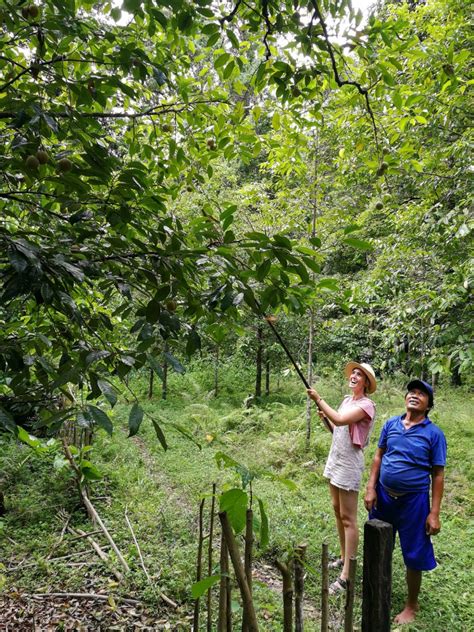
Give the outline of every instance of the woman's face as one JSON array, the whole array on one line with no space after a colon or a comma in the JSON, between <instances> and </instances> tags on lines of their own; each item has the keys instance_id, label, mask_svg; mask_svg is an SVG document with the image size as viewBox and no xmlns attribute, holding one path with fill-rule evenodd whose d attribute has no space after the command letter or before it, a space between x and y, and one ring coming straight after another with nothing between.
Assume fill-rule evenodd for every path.
<instances>
[{"instance_id":1,"label":"woman's face","mask_svg":"<svg viewBox=\"0 0 474 632\"><path fill-rule=\"evenodd\" d=\"M354 368L350 374L349 383L349 387L354 391L359 392L363 392L368 385L368 379L362 370L358 368Z\"/></svg>"}]
</instances>

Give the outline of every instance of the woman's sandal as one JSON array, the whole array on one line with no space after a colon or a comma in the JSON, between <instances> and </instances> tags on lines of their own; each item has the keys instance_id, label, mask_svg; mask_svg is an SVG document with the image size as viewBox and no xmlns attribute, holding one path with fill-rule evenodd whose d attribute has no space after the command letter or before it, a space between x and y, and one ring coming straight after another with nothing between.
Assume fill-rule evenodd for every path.
<instances>
[{"instance_id":1,"label":"woman's sandal","mask_svg":"<svg viewBox=\"0 0 474 632\"><path fill-rule=\"evenodd\" d=\"M344 560L341 558L337 559L328 563L328 569L338 569L343 567L344 565Z\"/></svg>"},{"instance_id":2,"label":"woman's sandal","mask_svg":"<svg viewBox=\"0 0 474 632\"><path fill-rule=\"evenodd\" d=\"M329 594L332 595L345 592L347 588L347 581L340 577L332 583L329 587Z\"/></svg>"}]
</instances>

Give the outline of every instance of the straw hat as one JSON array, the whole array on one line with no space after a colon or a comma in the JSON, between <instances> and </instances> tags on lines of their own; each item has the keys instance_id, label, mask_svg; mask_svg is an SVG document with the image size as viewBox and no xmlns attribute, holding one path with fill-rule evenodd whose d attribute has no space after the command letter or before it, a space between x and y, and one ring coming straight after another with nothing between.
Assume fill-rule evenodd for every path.
<instances>
[{"instance_id":1,"label":"straw hat","mask_svg":"<svg viewBox=\"0 0 474 632\"><path fill-rule=\"evenodd\" d=\"M377 387L376 379L374 371L372 367L367 363L349 362L344 369L344 373L347 378L349 378L353 369L357 368L364 372L367 377L369 381L369 385L366 392L370 394L375 392Z\"/></svg>"}]
</instances>

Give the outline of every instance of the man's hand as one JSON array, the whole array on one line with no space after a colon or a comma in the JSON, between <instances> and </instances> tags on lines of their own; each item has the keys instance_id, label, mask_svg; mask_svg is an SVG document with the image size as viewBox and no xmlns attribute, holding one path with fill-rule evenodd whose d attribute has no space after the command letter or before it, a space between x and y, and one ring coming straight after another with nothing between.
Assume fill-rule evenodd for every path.
<instances>
[{"instance_id":1,"label":"man's hand","mask_svg":"<svg viewBox=\"0 0 474 632\"><path fill-rule=\"evenodd\" d=\"M377 495L375 489L376 488L371 487L366 489L366 493L364 499L364 504L367 511L371 511L375 506L376 509L377 505Z\"/></svg>"},{"instance_id":2,"label":"man's hand","mask_svg":"<svg viewBox=\"0 0 474 632\"><path fill-rule=\"evenodd\" d=\"M432 535L437 535L440 531L441 527L439 517L439 515L432 512L431 511L427 518L426 523L426 533L431 536Z\"/></svg>"}]
</instances>

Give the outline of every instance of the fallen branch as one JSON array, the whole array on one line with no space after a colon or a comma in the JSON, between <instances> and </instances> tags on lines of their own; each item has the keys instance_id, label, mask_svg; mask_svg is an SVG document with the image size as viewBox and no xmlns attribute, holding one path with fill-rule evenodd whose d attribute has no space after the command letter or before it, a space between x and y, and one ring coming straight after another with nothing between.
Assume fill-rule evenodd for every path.
<instances>
[{"instance_id":1,"label":"fallen branch","mask_svg":"<svg viewBox=\"0 0 474 632\"><path fill-rule=\"evenodd\" d=\"M119 550L116 544L87 495L81 484L82 475L76 463L64 437L62 441L65 454L73 469L76 475L76 481L81 498L92 521L99 525L110 544L122 566L126 572L131 571L126 561Z\"/></svg>"},{"instance_id":2,"label":"fallen branch","mask_svg":"<svg viewBox=\"0 0 474 632\"><path fill-rule=\"evenodd\" d=\"M128 516L128 510L126 507L125 514L125 518L128 527L130 531L134 542L138 552L142 568L146 576L149 583L153 583L152 582L151 578L145 565L141 550L139 545L132 525Z\"/></svg>"},{"instance_id":3,"label":"fallen branch","mask_svg":"<svg viewBox=\"0 0 474 632\"><path fill-rule=\"evenodd\" d=\"M109 558L100 545L83 531L79 529L75 529L68 527L69 531L74 534L84 535L83 536L88 538L87 539L100 558L105 562L109 562ZM122 574L116 569L112 569L113 574L114 574L118 581L121 581L123 578Z\"/></svg>"},{"instance_id":4,"label":"fallen branch","mask_svg":"<svg viewBox=\"0 0 474 632\"><path fill-rule=\"evenodd\" d=\"M59 537L57 541L54 544L49 554L47 555L46 560L50 559L51 555L52 555L54 550L59 546L63 539L69 523L71 518L71 514L66 514L65 520Z\"/></svg>"},{"instance_id":5,"label":"fallen branch","mask_svg":"<svg viewBox=\"0 0 474 632\"><path fill-rule=\"evenodd\" d=\"M141 565L146 576L150 584L153 583L152 579L147 570L145 566L142 554L131 523L128 517L127 510L125 512L125 516L130 532L131 530L132 537L137 548L141 562ZM162 600L170 606L174 608L178 608L178 604L176 603L168 597L164 593L160 591L159 595Z\"/></svg>"},{"instance_id":6,"label":"fallen branch","mask_svg":"<svg viewBox=\"0 0 474 632\"><path fill-rule=\"evenodd\" d=\"M56 593L44 593L24 594L21 596L35 599L50 598L87 599L104 601L108 601L111 595L106 595L90 593L64 593L58 592ZM142 605L142 602L134 599L119 597L121 596L114 596L114 600L121 602L128 605Z\"/></svg>"}]
</instances>

